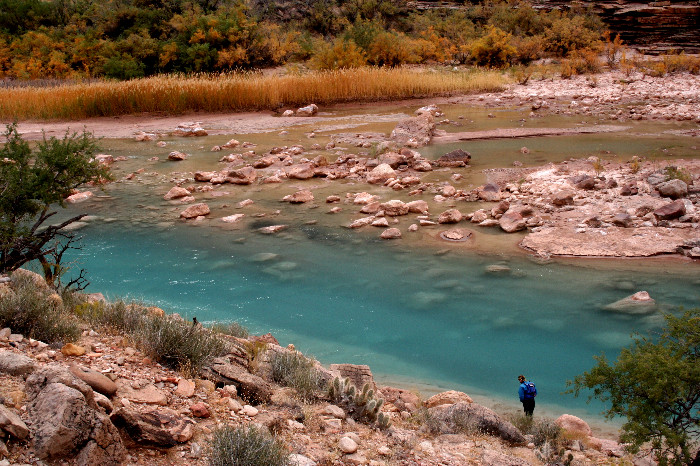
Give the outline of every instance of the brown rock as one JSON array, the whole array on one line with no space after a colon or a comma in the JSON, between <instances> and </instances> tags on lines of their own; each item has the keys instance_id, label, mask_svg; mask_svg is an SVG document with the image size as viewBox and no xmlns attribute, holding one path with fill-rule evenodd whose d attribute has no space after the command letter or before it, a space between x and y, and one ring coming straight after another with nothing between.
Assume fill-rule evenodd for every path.
<instances>
[{"instance_id":1,"label":"brown rock","mask_svg":"<svg viewBox=\"0 0 700 466\"><path fill-rule=\"evenodd\" d=\"M438 223L443 224L450 224L457 223L461 221L463 217L460 211L456 209L449 209L439 215L438 219Z\"/></svg>"},{"instance_id":2,"label":"brown rock","mask_svg":"<svg viewBox=\"0 0 700 466\"><path fill-rule=\"evenodd\" d=\"M360 391L366 383L373 389L376 391L376 387L370 367L366 365L344 364L330 364L330 371L333 372L338 373L341 378L349 378L352 384L354 384Z\"/></svg>"},{"instance_id":3,"label":"brown rock","mask_svg":"<svg viewBox=\"0 0 700 466\"><path fill-rule=\"evenodd\" d=\"M173 151L169 153L168 158L169 160L174 161L180 161L184 160L188 158L188 155L184 153L177 151Z\"/></svg>"},{"instance_id":4,"label":"brown rock","mask_svg":"<svg viewBox=\"0 0 700 466\"><path fill-rule=\"evenodd\" d=\"M227 181L233 184L244 185L250 185L256 180L257 176L255 169L252 167L248 166L235 170L229 170L228 175Z\"/></svg>"},{"instance_id":5,"label":"brown rock","mask_svg":"<svg viewBox=\"0 0 700 466\"><path fill-rule=\"evenodd\" d=\"M291 195L286 196L282 199L285 201L293 204L297 204L310 202L314 200L314 197L311 191L307 190L298 191Z\"/></svg>"},{"instance_id":6,"label":"brown rock","mask_svg":"<svg viewBox=\"0 0 700 466\"><path fill-rule=\"evenodd\" d=\"M19 416L0 403L0 429L8 433L18 439L25 439L29 434L29 429Z\"/></svg>"},{"instance_id":7,"label":"brown rock","mask_svg":"<svg viewBox=\"0 0 700 466\"><path fill-rule=\"evenodd\" d=\"M579 418L575 416L567 414L564 414L555 420L556 424L563 429L569 432L586 436L592 435L592 431L590 427L586 422Z\"/></svg>"},{"instance_id":8,"label":"brown rock","mask_svg":"<svg viewBox=\"0 0 700 466\"><path fill-rule=\"evenodd\" d=\"M562 190L557 192L552 195L552 199L551 201L554 206L561 206L574 204L573 203L574 192L570 190Z\"/></svg>"},{"instance_id":9,"label":"brown rock","mask_svg":"<svg viewBox=\"0 0 700 466\"><path fill-rule=\"evenodd\" d=\"M390 135L391 139L401 145L409 147L419 147L427 145L432 139L435 129L435 122L433 116L429 113L425 113L420 115L403 120L399 122Z\"/></svg>"},{"instance_id":10,"label":"brown rock","mask_svg":"<svg viewBox=\"0 0 700 466\"><path fill-rule=\"evenodd\" d=\"M385 215L392 216L401 216L409 214L409 209L408 205L403 202L399 200L390 200L390 201L383 203L378 207L385 212Z\"/></svg>"},{"instance_id":11,"label":"brown rock","mask_svg":"<svg viewBox=\"0 0 700 466\"><path fill-rule=\"evenodd\" d=\"M368 214L376 214L381 208L381 203L377 202L370 202L372 203L365 204L360 210L361 213Z\"/></svg>"},{"instance_id":12,"label":"brown rock","mask_svg":"<svg viewBox=\"0 0 700 466\"><path fill-rule=\"evenodd\" d=\"M657 209L653 212L656 218L660 220L669 220L678 218L686 214L685 203L680 199L665 205Z\"/></svg>"},{"instance_id":13,"label":"brown rock","mask_svg":"<svg viewBox=\"0 0 700 466\"><path fill-rule=\"evenodd\" d=\"M61 349L61 353L65 356L81 356L86 353L86 349L80 346L76 345L72 343L66 343Z\"/></svg>"},{"instance_id":14,"label":"brown rock","mask_svg":"<svg viewBox=\"0 0 700 466\"><path fill-rule=\"evenodd\" d=\"M182 377L178 382L177 388L174 393L179 396L184 398L188 398L194 396L195 392L195 384L192 382Z\"/></svg>"},{"instance_id":15,"label":"brown rock","mask_svg":"<svg viewBox=\"0 0 700 466\"><path fill-rule=\"evenodd\" d=\"M181 187L176 186L172 188L164 195L164 200L169 200L181 198L185 197L190 195L190 191L186 189Z\"/></svg>"},{"instance_id":16,"label":"brown rock","mask_svg":"<svg viewBox=\"0 0 700 466\"><path fill-rule=\"evenodd\" d=\"M367 174L367 182L371 184L381 184L387 181L388 179L396 177L396 172L392 169L390 165L386 164L380 164Z\"/></svg>"},{"instance_id":17,"label":"brown rock","mask_svg":"<svg viewBox=\"0 0 700 466\"><path fill-rule=\"evenodd\" d=\"M519 211L509 210L505 212L499 220L499 224L502 230L508 233L511 233L526 229L526 221L520 213Z\"/></svg>"},{"instance_id":18,"label":"brown rock","mask_svg":"<svg viewBox=\"0 0 700 466\"><path fill-rule=\"evenodd\" d=\"M499 186L493 183L488 183L478 190L478 197L483 200L489 202L495 202L501 200L501 191Z\"/></svg>"},{"instance_id":19,"label":"brown rock","mask_svg":"<svg viewBox=\"0 0 700 466\"><path fill-rule=\"evenodd\" d=\"M255 404L266 403L270 401L272 393L272 389L269 383L257 376L248 372L248 370L236 364L233 364L224 358L216 358L210 366L203 371L208 378L215 382L222 383L226 385L231 384L235 385L240 397Z\"/></svg>"},{"instance_id":20,"label":"brown rock","mask_svg":"<svg viewBox=\"0 0 700 466\"><path fill-rule=\"evenodd\" d=\"M267 333L259 336L253 335L249 337L249 340L255 342L259 342L277 345L278 346L280 346L279 342L270 332Z\"/></svg>"},{"instance_id":21,"label":"brown rock","mask_svg":"<svg viewBox=\"0 0 700 466\"><path fill-rule=\"evenodd\" d=\"M205 403L200 402L194 404L190 406L190 410L194 417L203 418L207 418L211 416L211 413L208 407Z\"/></svg>"},{"instance_id":22,"label":"brown rock","mask_svg":"<svg viewBox=\"0 0 700 466\"><path fill-rule=\"evenodd\" d=\"M197 171L194 173L194 177L195 181L200 182L210 182L217 174L216 172L206 171Z\"/></svg>"},{"instance_id":23,"label":"brown rock","mask_svg":"<svg viewBox=\"0 0 700 466\"><path fill-rule=\"evenodd\" d=\"M312 178L314 176L315 168L312 163L302 163L304 164L295 165L291 167L287 170L287 176L291 179L296 179L303 180Z\"/></svg>"},{"instance_id":24,"label":"brown rock","mask_svg":"<svg viewBox=\"0 0 700 466\"><path fill-rule=\"evenodd\" d=\"M389 165L393 169L399 168L399 165L406 164L406 156L395 152L387 152L380 155L378 159L380 164L385 164Z\"/></svg>"},{"instance_id":25,"label":"brown rock","mask_svg":"<svg viewBox=\"0 0 700 466\"><path fill-rule=\"evenodd\" d=\"M168 447L189 441L194 434L195 423L178 415L169 409L153 410L142 413L126 408L120 408L110 416L111 421L134 441L140 444Z\"/></svg>"},{"instance_id":26,"label":"brown rock","mask_svg":"<svg viewBox=\"0 0 700 466\"><path fill-rule=\"evenodd\" d=\"M389 228L387 229L381 233L380 237L383 239L399 239L402 237L401 232L398 228Z\"/></svg>"},{"instance_id":27,"label":"brown rock","mask_svg":"<svg viewBox=\"0 0 700 466\"><path fill-rule=\"evenodd\" d=\"M429 207L427 202L422 200L415 200L417 201L412 201L406 204L409 210L409 212L414 213L425 215L429 213Z\"/></svg>"},{"instance_id":28,"label":"brown rock","mask_svg":"<svg viewBox=\"0 0 700 466\"><path fill-rule=\"evenodd\" d=\"M108 397L112 397L117 391L117 385L110 379L101 373L91 369L75 365L71 365L69 369L71 373L89 385L94 390Z\"/></svg>"},{"instance_id":29,"label":"brown rock","mask_svg":"<svg viewBox=\"0 0 700 466\"><path fill-rule=\"evenodd\" d=\"M672 199L677 199L682 198L688 195L688 185L684 181L677 179L673 179L659 184L655 187L663 197L669 197Z\"/></svg>"},{"instance_id":30,"label":"brown rock","mask_svg":"<svg viewBox=\"0 0 700 466\"><path fill-rule=\"evenodd\" d=\"M210 215L210 209L208 205L204 203L198 203L200 204L195 204L188 207L180 213L180 217L186 219L190 219L195 218L199 216Z\"/></svg>"},{"instance_id":31,"label":"brown rock","mask_svg":"<svg viewBox=\"0 0 700 466\"><path fill-rule=\"evenodd\" d=\"M465 167L470 163L471 155L467 152L461 149L457 149L439 157L434 163L435 166L444 167Z\"/></svg>"}]
</instances>

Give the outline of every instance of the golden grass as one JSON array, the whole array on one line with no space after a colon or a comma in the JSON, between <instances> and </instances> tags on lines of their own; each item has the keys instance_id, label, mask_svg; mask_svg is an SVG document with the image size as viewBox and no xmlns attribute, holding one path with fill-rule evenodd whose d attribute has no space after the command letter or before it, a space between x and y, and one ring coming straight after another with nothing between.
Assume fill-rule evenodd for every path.
<instances>
[{"instance_id":1,"label":"golden grass","mask_svg":"<svg viewBox=\"0 0 700 466\"><path fill-rule=\"evenodd\" d=\"M230 112L256 110L266 110L304 105L311 103L322 104L356 101L394 100L410 98L501 90L508 80L499 72L478 70L468 71L416 71L407 69L361 68L345 70L327 71L281 76L266 76L256 73L212 75L194 77L162 76L121 82L103 81L81 84L67 84L49 88L33 87L0 89L0 118L21 120L30 119L75 119L152 112L176 114L192 111L217 112Z\"/></svg>"}]
</instances>

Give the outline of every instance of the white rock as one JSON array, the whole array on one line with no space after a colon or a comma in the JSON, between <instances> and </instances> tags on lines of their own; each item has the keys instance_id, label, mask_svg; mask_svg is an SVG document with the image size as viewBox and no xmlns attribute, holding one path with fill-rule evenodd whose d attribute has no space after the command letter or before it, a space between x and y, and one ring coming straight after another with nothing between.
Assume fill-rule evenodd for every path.
<instances>
[{"instance_id":1,"label":"white rock","mask_svg":"<svg viewBox=\"0 0 700 466\"><path fill-rule=\"evenodd\" d=\"M353 440L346 436L341 438L338 445L341 451L346 454L351 454L356 452L358 448L358 444Z\"/></svg>"}]
</instances>

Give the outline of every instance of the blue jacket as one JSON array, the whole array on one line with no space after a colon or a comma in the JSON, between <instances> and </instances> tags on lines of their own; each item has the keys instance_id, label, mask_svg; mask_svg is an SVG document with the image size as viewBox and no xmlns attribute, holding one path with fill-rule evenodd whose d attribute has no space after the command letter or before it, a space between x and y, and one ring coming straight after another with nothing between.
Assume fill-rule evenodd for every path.
<instances>
[{"instance_id":1,"label":"blue jacket","mask_svg":"<svg viewBox=\"0 0 700 466\"><path fill-rule=\"evenodd\" d=\"M519 398L521 402L525 400L526 398L525 399L526 384L528 384L530 382L526 380L526 381L520 384L519 391ZM536 390L535 393L536 395ZM527 398L530 399L532 398Z\"/></svg>"}]
</instances>

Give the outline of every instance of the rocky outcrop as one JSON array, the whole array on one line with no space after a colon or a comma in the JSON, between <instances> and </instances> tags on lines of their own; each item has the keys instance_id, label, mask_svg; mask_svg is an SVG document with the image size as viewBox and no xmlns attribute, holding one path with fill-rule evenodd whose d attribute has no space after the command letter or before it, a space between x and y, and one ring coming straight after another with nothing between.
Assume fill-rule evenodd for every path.
<instances>
[{"instance_id":1,"label":"rocky outcrop","mask_svg":"<svg viewBox=\"0 0 700 466\"><path fill-rule=\"evenodd\" d=\"M208 367L204 369L204 374L212 381L226 385L235 385L238 393L242 398L255 404L265 403L270 401L272 394L272 389L269 383L262 378L248 372L248 370L236 364L231 362L226 358L216 358Z\"/></svg>"},{"instance_id":2,"label":"rocky outcrop","mask_svg":"<svg viewBox=\"0 0 700 466\"><path fill-rule=\"evenodd\" d=\"M74 376L64 368L50 366L32 374L27 380L26 390L28 394L27 414L31 420L29 426L32 433L34 450L41 459L49 459L75 456L77 465L118 465L123 461L126 452L119 433L107 416L96 406L92 389Z\"/></svg>"},{"instance_id":3,"label":"rocky outcrop","mask_svg":"<svg viewBox=\"0 0 700 466\"><path fill-rule=\"evenodd\" d=\"M156 410L141 412L126 408L120 408L109 416L115 426L122 430L135 442L142 445L151 445L161 447L170 447L190 440L194 434L194 422L183 417L168 409Z\"/></svg>"},{"instance_id":4,"label":"rocky outcrop","mask_svg":"<svg viewBox=\"0 0 700 466\"><path fill-rule=\"evenodd\" d=\"M519 430L509 422L503 419L493 411L483 406L472 403L459 402L455 404L437 406L429 409L430 415L442 423L441 432L446 433L456 433L464 430L465 428L495 436L512 445L523 445L527 443L525 438Z\"/></svg>"},{"instance_id":5,"label":"rocky outcrop","mask_svg":"<svg viewBox=\"0 0 700 466\"><path fill-rule=\"evenodd\" d=\"M330 371L338 374L342 378L349 378L351 383L361 390L365 384L369 384L370 388L377 389L370 367L366 365L344 364L330 364Z\"/></svg>"}]
</instances>

